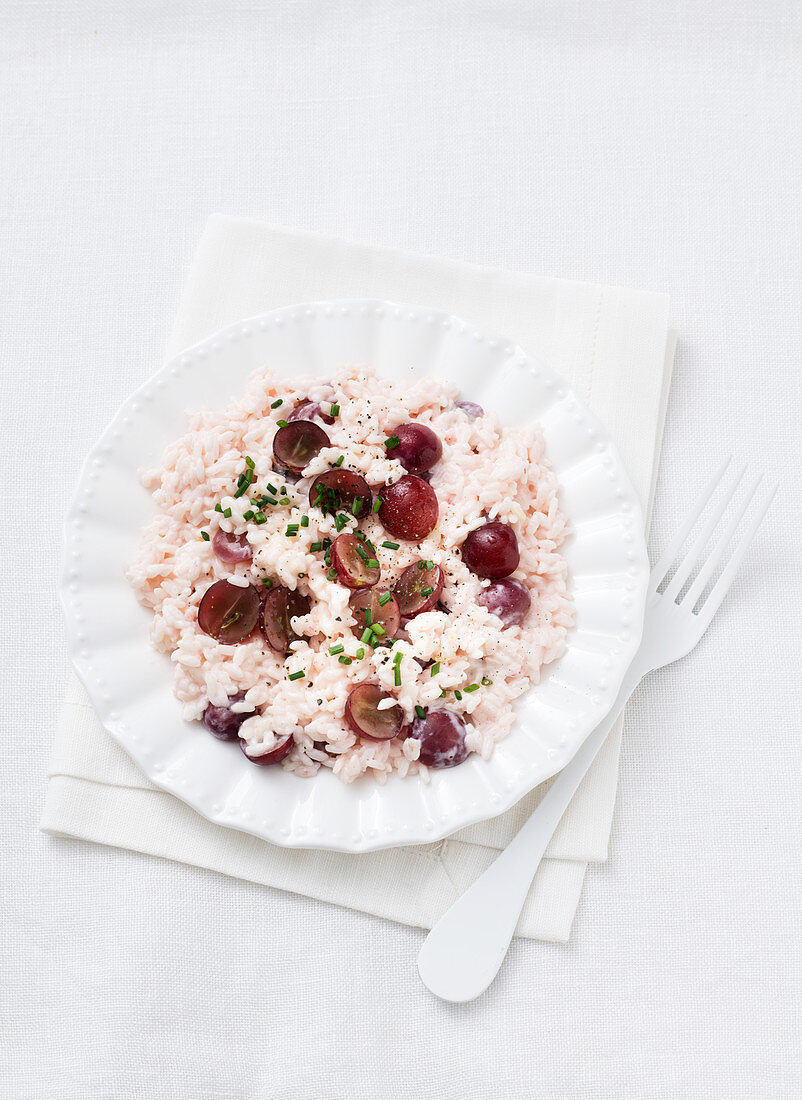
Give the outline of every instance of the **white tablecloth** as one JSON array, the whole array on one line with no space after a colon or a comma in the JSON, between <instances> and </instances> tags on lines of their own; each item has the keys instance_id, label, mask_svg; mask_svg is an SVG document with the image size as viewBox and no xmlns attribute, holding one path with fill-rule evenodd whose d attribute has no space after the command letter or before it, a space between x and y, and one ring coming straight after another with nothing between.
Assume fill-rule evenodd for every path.
<instances>
[{"instance_id":1,"label":"white tablecloth","mask_svg":"<svg viewBox=\"0 0 802 1100\"><path fill-rule=\"evenodd\" d=\"M799 703L800 323L800 20L792 2L559 3L489 0L466 3L329 2L12 0L0 9L0 448L4 493L1 647L3 754L0 1095L4 1100L238 1100L556 1098L797 1097L802 1089L799 1037L801 780ZM610 861L589 875L569 946L516 942L499 981L474 1005L444 1006L420 987L413 962L423 934L389 922L126 851L49 838L37 832L50 735L68 674L54 593L61 517L84 454L122 399L156 366L198 234L213 209L492 265L669 291L679 343L654 520L653 548L662 546L708 464L730 447L783 479L778 499L730 599L695 654L644 683L629 712Z\"/></svg>"}]
</instances>

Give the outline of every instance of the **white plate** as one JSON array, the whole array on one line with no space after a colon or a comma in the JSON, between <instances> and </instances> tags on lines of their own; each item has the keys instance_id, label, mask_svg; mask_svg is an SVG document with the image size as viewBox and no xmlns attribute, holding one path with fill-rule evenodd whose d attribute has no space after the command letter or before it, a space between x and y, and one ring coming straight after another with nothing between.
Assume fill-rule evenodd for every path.
<instances>
[{"instance_id":1,"label":"white plate","mask_svg":"<svg viewBox=\"0 0 802 1100\"><path fill-rule=\"evenodd\" d=\"M505 339L445 314L379 301L350 301L298 305L233 325L169 362L126 402L87 460L67 519L65 558L60 588L72 660L103 724L154 783L184 800L209 819L283 845L362 852L394 845L430 842L467 825L498 814L566 764L613 701L640 639L648 567L639 502L617 453L604 430L560 378ZM458 768L434 772L428 785L417 777L392 778L383 786L367 778L346 786L324 768L315 779L301 779L279 768L254 768L235 747L210 737L199 723L184 723L172 693L172 664L149 646L151 613L138 605L122 573L154 505L138 482L137 470L156 463L165 445L184 432L186 407L223 406L255 368L270 364L283 373L326 373L343 363L367 363L394 380L425 374L457 381L465 399L477 401L512 426L539 420L560 486L561 505L573 530L564 550L577 614L565 657L545 669L541 683L518 702L516 729L497 747L489 763L473 755Z\"/></svg>"}]
</instances>

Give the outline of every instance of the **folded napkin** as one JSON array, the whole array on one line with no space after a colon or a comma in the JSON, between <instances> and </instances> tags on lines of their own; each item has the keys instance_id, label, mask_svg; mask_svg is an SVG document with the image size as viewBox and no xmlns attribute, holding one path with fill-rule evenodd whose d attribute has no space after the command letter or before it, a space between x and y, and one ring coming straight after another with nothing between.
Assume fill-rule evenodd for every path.
<instances>
[{"instance_id":1,"label":"folded napkin","mask_svg":"<svg viewBox=\"0 0 802 1100\"><path fill-rule=\"evenodd\" d=\"M610 431L649 515L675 342L667 327L668 300L666 295L509 273L287 231L248 219L214 216L208 222L193 264L168 349L168 357L238 319L297 302L337 298L384 298L452 312L504 334L560 372ZM463 829L442 842L360 855L286 849L207 821L181 801L151 784L101 726L82 687L74 680L62 710L53 747L42 826L45 831L133 849L318 898L428 929L489 864L537 805L546 783L498 818ZM518 935L565 942L578 904L587 863L605 861L615 797L621 730L619 721L569 807L539 869L518 926Z\"/></svg>"}]
</instances>

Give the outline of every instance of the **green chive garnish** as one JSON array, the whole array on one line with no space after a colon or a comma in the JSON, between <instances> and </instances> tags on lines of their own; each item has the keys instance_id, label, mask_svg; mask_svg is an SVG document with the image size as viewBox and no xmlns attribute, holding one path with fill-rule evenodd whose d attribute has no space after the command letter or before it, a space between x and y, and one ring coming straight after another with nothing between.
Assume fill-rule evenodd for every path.
<instances>
[{"instance_id":1,"label":"green chive garnish","mask_svg":"<svg viewBox=\"0 0 802 1100\"><path fill-rule=\"evenodd\" d=\"M281 428L286 427L287 425L287 421L283 419L279 419L278 421L277 419L277 425Z\"/></svg>"},{"instance_id":2,"label":"green chive garnish","mask_svg":"<svg viewBox=\"0 0 802 1100\"><path fill-rule=\"evenodd\" d=\"M379 568L379 561L375 558L370 558L366 560L366 565L368 568L377 569Z\"/></svg>"},{"instance_id":3,"label":"green chive garnish","mask_svg":"<svg viewBox=\"0 0 802 1100\"><path fill-rule=\"evenodd\" d=\"M399 549L400 544L393 542L389 541L385 541L381 543L382 547L392 550L396 550Z\"/></svg>"},{"instance_id":4,"label":"green chive garnish","mask_svg":"<svg viewBox=\"0 0 802 1100\"><path fill-rule=\"evenodd\" d=\"M285 534L288 537L292 537L296 535L299 529L299 524L292 524L287 527Z\"/></svg>"},{"instance_id":5,"label":"green chive garnish","mask_svg":"<svg viewBox=\"0 0 802 1100\"><path fill-rule=\"evenodd\" d=\"M303 515L300 522L301 527L305 528L309 526L309 519L308 515Z\"/></svg>"},{"instance_id":6,"label":"green chive garnish","mask_svg":"<svg viewBox=\"0 0 802 1100\"><path fill-rule=\"evenodd\" d=\"M266 522L267 518L264 512L258 511L254 516L254 522L258 525L264 524Z\"/></svg>"},{"instance_id":7,"label":"green chive garnish","mask_svg":"<svg viewBox=\"0 0 802 1100\"><path fill-rule=\"evenodd\" d=\"M281 506L289 506L291 502L288 497L282 496L278 502Z\"/></svg>"},{"instance_id":8,"label":"green chive garnish","mask_svg":"<svg viewBox=\"0 0 802 1100\"><path fill-rule=\"evenodd\" d=\"M206 541L210 541L210 536L208 532L206 531L201 531L200 534L202 540Z\"/></svg>"},{"instance_id":9,"label":"green chive garnish","mask_svg":"<svg viewBox=\"0 0 802 1100\"><path fill-rule=\"evenodd\" d=\"M386 630L384 626L379 623L373 625L372 629L375 634L380 637L384 636L386 634Z\"/></svg>"},{"instance_id":10,"label":"green chive garnish","mask_svg":"<svg viewBox=\"0 0 802 1100\"><path fill-rule=\"evenodd\" d=\"M440 661L434 663L431 667L430 674L433 678L440 670Z\"/></svg>"},{"instance_id":11,"label":"green chive garnish","mask_svg":"<svg viewBox=\"0 0 802 1100\"><path fill-rule=\"evenodd\" d=\"M283 399L279 398L270 404L271 409L275 409L279 407L283 404Z\"/></svg>"},{"instance_id":12,"label":"green chive garnish","mask_svg":"<svg viewBox=\"0 0 802 1100\"><path fill-rule=\"evenodd\" d=\"M232 511L230 507L225 509L222 513L225 518L231 518L232 514Z\"/></svg>"},{"instance_id":13,"label":"green chive garnish","mask_svg":"<svg viewBox=\"0 0 802 1100\"><path fill-rule=\"evenodd\" d=\"M327 576L330 581L333 581L337 579L337 574L336 569L332 568L328 570Z\"/></svg>"},{"instance_id":14,"label":"green chive garnish","mask_svg":"<svg viewBox=\"0 0 802 1100\"><path fill-rule=\"evenodd\" d=\"M276 495L278 491L274 486L268 483L266 487L267 491L272 495Z\"/></svg>"},{"instance_id":15,"label":"green chive garnish","mask_svg":"<svg viewBox=\"0 0 802 1100\"><path fill-rule=\"evenodd\" d=\"M492 686L493 681L487 677L483 677L480 683L484 686Z\"/></svg>"},{"instance_id":16,"label":"green chive garnish","mask_svg":"<svg viewBox=\"0 0 802 1100\"><path fill-rule=\"evenodd\" d=\"M378 513L382 505L382 501L380 497L377 497L374 502L373 507L373 513Z\"/></svg>"},{"instance_id":17,"label":"green chive garnish","mask_svg":"<svg viewBox=\"0 0 802 1100\"><path fill-rule=\"evenodd\" d=\"M341 467L344 461L344 455L340 455L333 465L335 467Z\"/></svg>"},{"instance_id":18,"label":"green chive garnish","mask_svg":"<svg viewBox=\"0 0 802 1100\"><path fill-rule=\"evenodd\" d=\"M340 410L340 405L335 403L330 406L330 416L335 417L339 414Z\"/></svg>"},{"instance_id":19,"label":"green chive garnish","mask_svg":"<svg viewBox=\"0 0 802 1100\"><path fill-rule=\"evenodd\" d=\"M352 505L351 510L354 517L358 517L362 509L363 502L361 497L356 497Z\"/></svg>"},{"instance_id":20,"label":"green chive garnish","mask_svg":"<svg viewBox=\"0 0 802 1100\"><path fill-rule=\"evenodd\" d=\"M365 609L365 623L369 628L372 624L372 612L370 608Z\"/></svg>"},{"instance_id":21,"label":"green chive garnish","mask_svg":"<svg viewBox=\"0 0 802 1100\"><path fill-rule=\"evenodd\" d=\"M339 534L347 524L348 520L342 513L338 513L335 518L335 526Z\"/></svg>"},{"instance_id":22,"label":"green chive garnish","mask_svg":"<svg viewBox=\"0 0 802 1100\"><path fill-rule=\"evenodd\" d=\"M435 590L431 587L425 587L421 589L421 594L424 596L430 596Z\"/></svg>"},{"instance_id":23,"label":"green chive garnish","mask_svg":"<svg viewBox=\"0 0 802 1100\"><path fill-rule=\"evenodd\" d=\"M378 598L379 605L384 606L393 598L391 592L387 592Z\"/></svg>"},{"instance_id":24,"label":"green chive garnish","mask_svg":"<svg viewBox=\"0 0 802 1100\"><path fill-rule=\"evenodd\" d=\"M393 435L385 440L385 447L389 450L395 449L400 444L400 440L397 435Z\"/></svg>"},{"instance_id":25,"label":"green chive garnish","mask_svg":"<svg viewBox=\"0 0 802 1100\"><path fill-rule=\"evenodd\" d=\"M252 471L255 469L255 464L253 460L250 456L246 456L245 461L247 467Z\"/></svg>"},{"instance_id":26,"label":"green chive garnish","mask_svg":"<svg viewBox=\"0 0 802 1100\"><path fill-rule=\"evenodd\" d=\"M462 694L459 690L455 690L454 694L455 694L456 699L461 701L462 699Z\"/></svg>"},{"instance_id":27,"label":"green chive garnish","mask_svg":"<svg viewBox=\"0 0 802 1100\"><path fill-rule=\"evenodd\" d=\"M362 634L359 641L365 644L372 645L374 640L374 636L373 631L370 627L366 627Z\"/></svg>"},{"instance_id":28,"label":"green chive garnish","mask_svg":"<svg viewBox=\"0 0 802 1100\"><path fill-rule=\"evenodd\" d=\"M268 589L269 589L273 586L273 582L270 578L265 578L262 582L264 586Z\"/></svg>"},{"instance_id":29,"label":"green chive garnish","mask_svg":"<svg viewBox=\"0 0 802 1100\"><path fill-rule=\"evenodd\" d=\"M427 560L424 563L426 569L431 569L435 566L434 565L433 561Z\"/></svg>"},{"instance_id":30,"label":"green chive garnish","mask_svg":"<svg viewBox=\"0 0 802 1100\"><path fill-rule=\"evenodd\" d=\"M251 510L248 510L243 513L243 518L246 520L251 520L254 518L255 512Z\"/></svg>"},{"instance_id":31,"label":"green chive garnish","mask_svg":"<svg viewBox=\"0 0 802 1100\"><path fill-rule=\"evenodd\" d=\"M426 715L425 709L421 705L416 705L414 709L416 714L419 719L424 719Z\"/></svg>"},{"instance_id":32,"label":"green chive garnish","mask_svg":"<svg viewBox=\"0 0 802 1100\"><path fill-rule=\"evenodd\" d=\"M302 670L290 674L287 678L291 681L294 681L304 677L306 673Z\"/></svg>"},{"instance_id":33,"label":"green chive garnish","mask_svg":"<svg viewBox=\"0 0 802 1100\"><path fill-rule=\"evenodd\" d=\"M470 693L479 690L480 685L478 683L474 683L466 686L463 690L467 693Z\"/></svg>"},{"instance_id":34,"label":"green chive garnish","mask_svg":"<svg viewBox=\"0 0 802 1100\"><path fill-rule=\"evenodd\" d=\"M219 501L214 505L214 510L219 513L222 513L222 506Z\"/></svg>"},{"instance_id":35,"label":"green chive garnish","mask_svg":"<svg viewBox=\"0 0 802 1100\"><path fill-rule=\"evenodd\" d=\"M260 507L264 507L267 503L272 506L277 506L278 502L275 498L264 496L266 497L261 498L259 505Z\"/></svg>"},{"instance_id":36,"label":"green chive garnish","mask_svg":"<svg viewBox=\"0 0 802 1100\"><path fill-rule=\"evenodd\" d=\"M349 656L340 656L337 660L344 665L348 665L352 664L352 658Z\"/></svg>"},{"instance_id":37,"label":"green chive garnish","mask_svg":"<svg viewBox=\"0 0 802 1100\"><path fill-rule=\"evenodd\" d=\"M362 560L367 561L368 557L367 553L361 545L357 544L355 548L357 553Z\"/></svg>"},{"instance_id":38,"label":"green chive garnish","mask_svg":"<svg viewBox=\"0 0 802 1100\"><path fill-rule=\"evenodd\" d=\"M400 666L396 664L394 672L394 683L396 687L401 686L401 679Z\"/></svg>"},{"instance_id":39,"label":"green chive garnish","mask_svg":"<svg viewBox=\"0 0 802 1100\"><path fill-rule=\"evenodd\" d=\"M313 542L310 546L310 550L313 552L317 552L322 550L322 543L318 541L319 542Z\"/></svg>"},{"instance_id":40,"label":"green chive garnish","mask_svg":"<svg viewBox=\"0 0 802 1100\"><path fill-rule=\"evenodd\" d=\"M359 647L356 652L356 658L362 660L365 655L365 651L363 647Z\"/></svg>"},{"instance_id":41,"label":"green chive garnish","mask_svg":"<svg viewBox=\"0 0 802 1100\"><path fill-rule=\"evenodd\" d=\"M330 647L328 651L330 655L335 656L340 653L344 652L344 644L339 643Z\"/></svg>"}]
</instances>

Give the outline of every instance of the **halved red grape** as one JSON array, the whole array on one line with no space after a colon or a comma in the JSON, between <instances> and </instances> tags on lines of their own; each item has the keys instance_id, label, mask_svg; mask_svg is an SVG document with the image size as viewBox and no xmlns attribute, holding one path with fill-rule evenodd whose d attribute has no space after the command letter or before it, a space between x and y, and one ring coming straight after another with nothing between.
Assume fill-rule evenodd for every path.
<instances>
[{"instance_id":1,"label":"halved red grape","mask_svg":"<svg viewBox=\"0 0 802 1100\"><path fill-rule=\"evenodd\" d=\"M378 707L379 702L393 697L383 692L378 685L365 683L352 689L345 703L345 719L352 730L359 735L372 740L384 741L395 737L400 733L403 723L403 710L397 703L381 711Z\"/></svg>"},{"instance_id":2,"label":"halved red grape","mask_svg":"<svg viewBox=\"0 0 802 1100\"><path fill-rule=\"evenodd\" d=\"M517 568L520 558L517 540L514 530L508 525L501 522L489 522L469 533L462 545L461 552L464 563L476 575L493 579L506 577Z\"/></svg>"},{"instance_id":3,"label":"halved red grape","mask_svg":"<svg viewBox=\"0 0 802 1100\"><path fill-rule=\"evenodd\" d=\"M208 731L219 740L228 741L237 741L240 727L247 718L252 717L252 713L245 712L241 713L234 712L231 708L234 703L241 702L244 698L243 692L239 692L229 698L226 705L222 706L208 704L203 714L203 722Z\"/></svg>"},{"instance_id":4,"label":"halved red grape","mask_svg":"<svg viewBox=\"0 0 802 1100\"><path fill-rule=\"evenodd\" d=\"M418 541L426 537L436 526L439 516L439 507L436 493L428 483L421 478L414 475L406 475L392 485L384 487L381 491L381 506L378 514L382 523L389 533L405 540Z\"/></svg>"},{"instance_id":5,"label":"halved red grape","mask_svg":"<svg viewBox=\"0 0 802 1100\"><path fill-rule=\"evenodd\" d=\"M484 410L479 404L467 401L461 401L456 403L456 407L462 410L471 418L478 418L484 416Z\"/></svg>"},{"instance_id":6,"label":"halved red grape","mask_svg":"<svg viewBox=\"0 0 802 1100\"><path fill-rule=\"evenodd\" d=\"M238 535L219 529L212 538L212 548L216 556L222 561L232 563L248 561L252 560L252 549L245 534Z\"/></svg>"},{"instance_id":7,"label":"halved red grape","mask_svg":"<svg viewBox=\"0 0 802 1100\"><path fill-rule=\"evenodd\" d=\"M428 426L410 421L395 428L392 433L399 441L394 447L387 447L388 457L399 460L408 472L419 475L431 469L442 458L442 443L434 431Z\"/></svg>"},{"instance_id":8,"label":"halved red grape","mask_svg":"<svg viewBox=\"0 0 802 1100\"><path fill-rule=\"evenodd\" d=\"M273 586L267 593L261 606L260 625L262 633L269 646L278 652L284 653L288 652L290 643L298 639L291 625L291 617L309 614L310 608L309 598L297 591L292 591L282 586Z\"/></svg>"},{"instance_id":9,"label":"halved red grape","mask_svg":"<svg viewBox=\"0 0 802 1100\"><path fill-rule=\"evenodd\" d=\"M357 623L355 632L359 637L368 626L380 624L386 633L379 638L380 643L394 639L400 624L399 606L394 596L386 590L372 587L355 592L350 598L349 605ZM389 596L384 604L380 603L381 598ZM371 617L368 624L368 612Z\"/></svg>"},{"instance_id":10,"label":"halved red grape","mask_svg":"<svg viewBox=\"0 0 802 1100\"><path fill-rule=\"evenodd\" d=\"M405 569L397 580L393 590L397 600L400 614L406 619L431 610L435 607L442 593L444 578L441 568L435 563L428 567L425 562L421 561L412 564Z\"/></svg>"},{"instance_id":11,"label":"halved red grape","mask_svg":"<svg viewBox=\"0 0 802 1100\"><path fill-rule=\"evenodd\" d=\"M225 644L235 644L242 641L250 634L257 622L260 606L259 596L253 586L241 587L233 584L226 580L220 580L211 585L204 595L200 603L198 613L198 623L201 630L208 635Z\"/></svg>"},{"instance_id":12,"label":"halved red grape","mask_svg":"<svg viewBox=\"0 0 802 1100\"><path fill-rule=\"evenodd\" d=\"M469 754L465 741L467 729L466 724L460 715L447 707L427 712L424 718L415 717L408 735L421 741L419 761L430 768L446 768L455 766L463 762Z\"/></svg>"},{"instance_id":13,"label":"halved red grape","mask_svg":"<svg viewBox=\"0 0 802 1100\"><path fill-rule=\"evenodd\" d=\"M330 425L335 422L334 418L323 412L320 403L307 400L297 405L286 417L287 422L291 422L299 420L313 420L315 417L321 419L325 424Z\"/></svg>"},{"instance_id":14,"label":"halved red grape","mask_svg":"<svg viewBox=\"0 0 802 1100\"><path fill-rule=\"evenodd\" d=\"M294 738L291 733L282 738L273 749L266 753L256 756L250 755L247 750L248 744L245 740L240 739L240 745L244 754L251 763L262 766L280 763L290 752L294 744Z\"/></svg>"},{"instance_id":15,"label":"halved red grape","mask_svg":"<svg viewBox=\"0 0 802 1100\"><path fill-rule=\"evenodd\" d=\"M273 441L273 454L278 463L285 469L295 473L300 473L322 449L330 445L329 437L321 427L311 421L299 419L288 423L277 431Z\"/></svg>"},{"instance_id":16,"label":"halved red grape","mask_svg":"<svg viewBox=\"0 0 802 1100\"><path fill-rule=\"evenodd\" d=\"M382 574L379 565L368 565L368 562L377 561L372 555L372 551L365 547L362 542L353 533L343 533L336 538L331 547L331 561L340 582L352 589L366 588L377 584Z\"/></svg>"},{"instance_id":17,"label":"halved red grape","mask_svg":"<svg viewBox=\"0 0 802 1100\"><path fill-rule=\"evenodd\" d=\"M309 492L310 505L319 507L324 514L331 514L340 511L346 511L358 517L363 517L370 513L372 505L372 493L363 476L348 469L337 468L325 472L317 476L312 483Z\"/></svg>"},{"instance_id":18,"label":"halved red grape","mask_svg":"<svg viewBox=\"0 0 802 1100\"><path fill-rule=\"evenodd\" d=\"M505 627L522 624L531 606L531 597L528 589L521 581L509 577L493 581L477 595L477 603L485 607L493 614L501 619Z\"/></svg>"}]
</instances>

